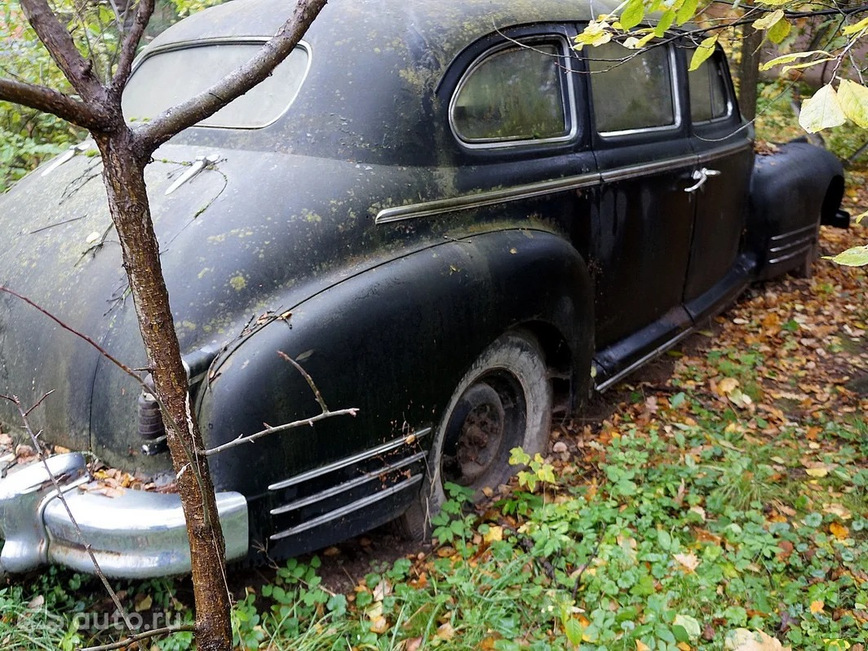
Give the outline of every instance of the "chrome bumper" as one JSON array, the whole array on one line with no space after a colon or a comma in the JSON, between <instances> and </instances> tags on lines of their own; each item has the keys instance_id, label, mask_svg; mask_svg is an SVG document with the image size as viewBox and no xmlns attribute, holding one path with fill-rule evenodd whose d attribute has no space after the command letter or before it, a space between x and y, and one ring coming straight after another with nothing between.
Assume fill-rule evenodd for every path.
<instances>
[{"instance_id":1,"label":"chrome bumper","mask_svg":"<svg viewBox=\"0 0 868 651\"><path fill-rule=\"evenodd\" d=\"M5 540L0 558L0 574L29 571L44 563L58 563L79 571L93 573L94 568L86 547L93 553L106 577L145 578L187 573L192 570L185 523L179 496L127 489L114 498L77 489L89 480L84 459L80 452L53 456L48 461L51 472L58 480L66 502L81 532L77 531L42 462L32 464L0 480L0 538ZM217 492L217 505L226 544L226 560L242 559L248 552L248 516L246 499L237 492Z\"/></svg>"}]
</instances>

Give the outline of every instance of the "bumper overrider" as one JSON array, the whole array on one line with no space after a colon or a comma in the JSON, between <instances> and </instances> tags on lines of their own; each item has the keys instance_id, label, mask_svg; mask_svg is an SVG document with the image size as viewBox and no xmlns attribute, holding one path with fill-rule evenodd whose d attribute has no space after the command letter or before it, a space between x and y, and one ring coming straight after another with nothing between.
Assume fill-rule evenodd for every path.
<instances>
[{"instance_id":1,"label":"bumper overrider","mask_svg":"<svg viewBox=\"0 0 868 651\"><path fill-rule=\"evenodd\" d=\"M68 453L47 458L47 464L36 462L11 473L0 481L0 537L5 541L0 556L0 574L25 572L47 563L61 564L82 572L96 572L87 549L92 552L105 576L136 579L187 573L192 570L185 523L179 496L128 489L112 497L78 488L91 480L82 453ZM248 512L246 499L238 492L218 492L217 505L225 540L227 562L244 558L248 550ZM59 499L58 491L48 471L56 478L64 500Z\"/></svg>"}]
</instances>

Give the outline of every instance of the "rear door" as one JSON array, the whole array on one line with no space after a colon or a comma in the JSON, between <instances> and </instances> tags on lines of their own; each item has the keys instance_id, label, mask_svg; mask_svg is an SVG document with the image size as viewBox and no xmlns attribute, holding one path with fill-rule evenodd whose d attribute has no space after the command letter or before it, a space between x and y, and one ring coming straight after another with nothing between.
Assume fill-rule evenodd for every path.
<instances>
[{"instance_id":1,"label":"rear door","mask_svg":"<svg viewBox=\"0 0 868 651\"><path fill-rule=\"evenodd\" d=\"M717 51L696 70L687 72L691 146L698 156L696 176L687 193L695 205L695 223L684 295L685 304L694 318L703 318L742 287L746 271L739 263L738 258L747 209L748 188L753 161L753 148L748 129L742 124L725 59L721 51ZM685 70L693 50L683 50Z\"/></svg>"}]
</instances>

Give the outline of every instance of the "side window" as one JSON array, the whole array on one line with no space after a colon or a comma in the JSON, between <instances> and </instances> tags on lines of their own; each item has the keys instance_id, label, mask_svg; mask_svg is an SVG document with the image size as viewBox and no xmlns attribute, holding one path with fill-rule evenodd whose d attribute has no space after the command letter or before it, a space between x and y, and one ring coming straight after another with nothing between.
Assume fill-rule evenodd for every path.
<instances>
[{"instance_id":1,"label":"side window","mask_svg":"<svg viewBox=\"0 0 868 651\"><path fill-rule=\"evenodd\" d=\"M691 107L691 117L694 122L701 122L726 117L730 111L730 104L727 97L727 89L724 74L719 58L714 57L705 61L695 70L688 73L689 94ZM688 50L688 62L693 50Z\"/></svg>"},{"instance_id":2,"label":"side window","mask_svg":"<svg viewBox=\"0 0 868 651\"><path fill-rule=\"evenodd\" d=\"M603 134L676 125L676 113L673 92L669 48L657 47L639 53L616 43L608 43L603 45L585 49L589 66L595 124L597 131Z\"/></svg>"},{"instance_id":3,"label":"side window","mask_svg":"<svg viewBox=\"0 0 868 651\"><path fill-rule=\"evenodd\" d=\"M455 136L469 145L512 144L519 142L567 138L571 135L568 78L566 73L562 47L559 43L534 42L528 46L507 46L485 55L472 65L459 84L450 104L450 119Z\"/></svg>"}]
</instances>

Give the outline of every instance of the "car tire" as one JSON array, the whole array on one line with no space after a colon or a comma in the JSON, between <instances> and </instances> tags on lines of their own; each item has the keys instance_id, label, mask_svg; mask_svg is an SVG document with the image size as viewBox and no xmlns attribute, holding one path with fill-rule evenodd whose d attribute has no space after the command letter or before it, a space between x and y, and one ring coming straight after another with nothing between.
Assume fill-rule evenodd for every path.
<instances>
[{"instance_id":1,"label":"car tire","mask_svg":"<svg viewBox=\"0 0 868 651\"><path fill-rule=\"evenodd\" d=\"M529 333L514 331L503 335L484 350L457 385L437 427L428 460L428 470L418 498L397 522L401 532L412 539L423 540L429 536L431 517L435 515L446 500L444 485L450 482L470 488L477 499L482 497L482 489L506 483L517 469L509 464L510 450L519 446L532 456L545 451L549 440L553 397L551 384L543 355L536 340Z\"/></svg>"}]
</instances>

